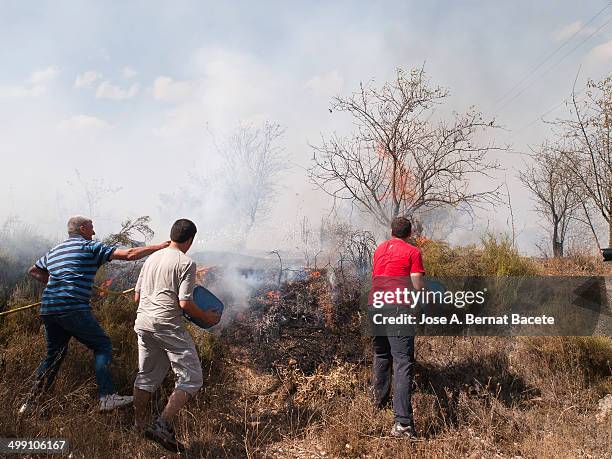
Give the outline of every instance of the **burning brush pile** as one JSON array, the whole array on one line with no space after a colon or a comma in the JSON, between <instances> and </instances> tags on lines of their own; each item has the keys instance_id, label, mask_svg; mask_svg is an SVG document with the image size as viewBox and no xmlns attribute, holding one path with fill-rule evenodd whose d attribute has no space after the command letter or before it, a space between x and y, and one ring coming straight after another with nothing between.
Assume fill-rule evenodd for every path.
<instances>
[{"instance_id":1,"label":"burning brush pile","mask_svg":"<svg viewBox=\"0 0 612 459\"><path fill-rule=\"evenodd\" d=\"M198 281L219 296L226 305L226 312L220 328L221 340L231 347L232 354L238 359L248 361L263 371L285 367L298 367L307 374L314 372L318 366L328 364L338 358L349 362L362 358L361 335L359 328L359 286L356 278L349 286L345 278L342 282L336 282L336 272L332 269L317 270L313 269L294 270L279 286L277 270L229 270L218 267L200 268Z\"/></svg>"}]
</instances>

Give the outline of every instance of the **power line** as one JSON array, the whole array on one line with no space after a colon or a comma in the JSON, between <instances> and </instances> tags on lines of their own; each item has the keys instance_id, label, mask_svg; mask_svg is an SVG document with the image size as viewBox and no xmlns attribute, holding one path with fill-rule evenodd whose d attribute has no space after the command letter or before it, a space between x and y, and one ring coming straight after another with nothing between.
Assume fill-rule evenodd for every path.
<instances>
[{"instance_id":1,"label":"power line","mask_svg":"<svg viewBox=\"0 0 612 459\"><path fill-rule=\"evenodd\" d=\"M517 88L521 85L543 66L575 37L598 17L608 8L612 5L612 2L607 4L586 23L584 24L568 38L561 43L556 49L549 54L533 69L529 72L499 99L494 104L492 108L493 110Z\"/></svg>"},{"instance_id":2,"label":"power line","mask_svg":"<svg viewBox=\"0 0 612 459\"><path fill-rule=\"evenodd\" d=\"M612 21L612 16L609 19L593 32L589 35L577 45L564 55L551 66L546 69L539 77L542 77L549 73L553 69L557 66L567 57L591 38L595 35ZM497 111L496 116L506 107L517 98L519 97L538 80L532 80L531 82L500 107Z\"/></svg>"},{"instance_id":3,"label":"power line","mask_svg":"<svg viewBox=\"0 0 612 459\"><path fill-rule=\"evenodd\" d=\"M568 102L573 98L582 95L588 88L588 82L587 85L579 91L571 94L536 118L532 120L514 132L520 132L534 124L536 122L543 119L544 117L558 108L562 105ZM605 78L606 74L605 74L600 77L600 79Z\"/></svg>"},{"instance_id":4,"label":"power line","mask_svg":"<svg viewBox=\"0 0 612 459\"><path fill-rule=\"evenodd\" d=\"M520 128L516 132L520 132L526 129L538 121L542 120L545 116L552 112L564 104L569 101L572 96L568 96L559 103L549 109L548 110ZM585 88L579 92L574 95L578 96L583 93L587 89Z\"/></svg>"}]
</instances>

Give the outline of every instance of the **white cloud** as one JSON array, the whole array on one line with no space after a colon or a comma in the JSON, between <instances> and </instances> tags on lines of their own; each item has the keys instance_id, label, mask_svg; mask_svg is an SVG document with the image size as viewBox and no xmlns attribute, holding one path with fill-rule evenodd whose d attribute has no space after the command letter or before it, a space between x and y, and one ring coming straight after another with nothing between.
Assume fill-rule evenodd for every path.
<instances>
[{"instance_id":1,"label":"white cloud","mask_svg":"<svg viewBox=\"0 0 612 459\"><path fill-rule=\"evenodd\" d=\"M161 76L155 79L153 87L153 94L154 98L159 100L176 102L188 99L194 94L195 84L190 81L174 81L171 77Z\"/></svg>"},{"instance_id":2,"label":"white cloud","mask_svg":"<svg viewBox=\"0 0 612 459\"><path fill-rule=\"evenodd\" d=\"M337 95L343 88L344 84L344 80L336 69L325 75L318 75L307 81L306 86L307 88L312 90L318 95L325 97L329 97Z\"/></svg>"},{"instance_id":3,"label":"white cloud","mask_svg":"<svg viewBox=\"0 0 612 459\"><path fill-rule=\"evenodd\" d=\"M24 84L18 85L8 85L0 86L0 98L35 98L45 93L47 87L47 83L56 78L59 73L59 68L52 66L45 69L34 71Z\"/></svg>"},{"instance_id":4,"label":"white cloud","mask_svg":"<svg viewBox=\"0 0 612 459\"><path fill-rule=\"evenodd\" d=\"M587 57L588 59L598 61L607 61L612 60L612 40L607 42L606 42L594 47L589 53Z\"/></svg>"},{"instance_id":5,"label":"white cloud","mask_svg":"<svg viewBox=\"0 0 612 459\"><path fill-rule=\"evenodd\" d=\"M579 31L580 31L579 35L585 35L593 32L594 29L590 27L586 27L580 30L583 25L582 21L576 21L561 27L557 29L553 32L552 37L555 42L560 42L569 38Z\"/></svg>"},{"instance_id":6,"label":"white cloud","mask_svg":"<svg viewBox=\"0 0 612 459\"><path fill-rule=\"evenodd\" d=\"M123 68L122 75L125 79L130 79L138 75L139 72L135 70L128 66L127 66Z\"/></svg>"},{"instance_id":7,"label":"white cloud","mask_svg":"<svg viewBox=\"0 0 612 459\"><path fill-rule=\"evenodd\" d=\"M56 66L52 66L45 69L38 70L34 72L29 78L28 82L34 85L43 85L48 82L56 78L59 74L59 70Z\"/></svg>"},{"instance_id":8,"label":"white cloud","mask_svg":"<svg viewBox=\"0 0 612 459\"><path fill-rule=\"evenodd\" d=\"M130 99L134 97L138 94L139 90L139 85L136 83L125 89L118 86L114 85L108 81L103 81L98 87L96 93L96 98L105 98L115 100L121 100Z\"/></svg>"},{"instance_id":9,"label":"white cloud","mask_svg":"<svg viewBox=\"0 0 612 459\"><path fill-rule=\"evenodd\" d=\"M102 78L102 74L98 72L94 71L88 71L77 75L74 85L74 87L79 89L82 88L88 88L92 86L96 81Z\"/></svg>"},{"instance_id":10,"label":"white cloud","mask_svg":"<svg viewBox=\"0 0 612 459\"><path fill-rule=\"evenodd\" d=\"M110 125L105 121L101 119L94 116L85 115L77 115L61 121L58 125L58 128L62 130L97 130L110 128Z\"/></svg>"}]
</instances>

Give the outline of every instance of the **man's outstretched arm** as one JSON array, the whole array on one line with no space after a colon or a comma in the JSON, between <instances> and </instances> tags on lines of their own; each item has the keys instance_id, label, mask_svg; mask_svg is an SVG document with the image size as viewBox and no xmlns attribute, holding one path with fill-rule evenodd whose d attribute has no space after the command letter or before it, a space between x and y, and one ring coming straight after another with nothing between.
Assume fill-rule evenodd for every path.
<instances>
[{"instance_id":1,"label":"man's outstretched arm","mask_svg":"<svg viewBox=\"0 0 612 459\"><path fill-rule=\"evenodd\" d=\"M123 260L132 261L140 259L145 257L157 251L167 247L170 245L170 241L166 241L160 244L143 247L136 247L128 249L116 249L110 256L109 260Z\"/></svg>"},{"instance_id":2,"label":"man's outstretched arm","mask_svg":"<svg viewBox=\"0 0 612 459\"><path fill-rule=\"evenodd\" d=\"M47 283L49 279L49 273L47 270L41 269L36 266L33 266L28 269L28 273L31 277L44 284L48 284Z\"/></svg>"}]
</instances>

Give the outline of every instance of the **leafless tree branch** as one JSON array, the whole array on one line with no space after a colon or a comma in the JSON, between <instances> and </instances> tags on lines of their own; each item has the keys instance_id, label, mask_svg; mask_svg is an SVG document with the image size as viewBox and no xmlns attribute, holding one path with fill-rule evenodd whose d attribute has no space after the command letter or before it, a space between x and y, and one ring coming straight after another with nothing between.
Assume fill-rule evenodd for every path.
<instances>
[{"instance_id":1,"label":"leafless tree branch","mask_svg":"<svg viewBox=\"0 0 612 459\"><path fill-rule=\"evenodd\" d=\"M472 108L464 114L454 114L453 119L431 124L427 115L449 95L445 88L432 86L425 77L424 69L420 68L408 72L398 69L394 80L376 88L370 83L360 85L358 91L347 97L337 97L332 101L335 111L346 112L353 117L357 128L352 137L344 138L334 134L322 138L320 144L313 146L313 164L309 170L310 180L334 198L349 200L374 217L379 224L388 225L395 216L402 215L412 216L417 210L422 212L442 206L462 207L468 209L500 201L499 188L477 192L471 190L470 183L475 176L491 177L491 172L499 168L498 162L489 161L489 152L507 150L494 144L476 143L477 136L497 126L493 122L485 122L481 113Z\"/></svg>"}]
</instances>

